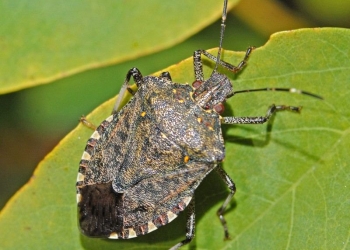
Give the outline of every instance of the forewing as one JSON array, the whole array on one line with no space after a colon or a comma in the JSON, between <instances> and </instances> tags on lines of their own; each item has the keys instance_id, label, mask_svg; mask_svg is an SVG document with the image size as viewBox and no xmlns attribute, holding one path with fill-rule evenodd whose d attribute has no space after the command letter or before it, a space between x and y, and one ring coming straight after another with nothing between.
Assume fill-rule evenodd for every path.
<instances>
[{"instance_id":1,"label":"forewing","mask_svg":"<svg viewBox=\"0 0 350 250\"><path fill-rule=\"evenodd\" d=\"M126 107L124 107L122 111L116 114L110 116L100 124L96 130L89 139L82 157L79 170L77 187L79 191L79 186L84 185L89 185L97 183L105 183L115 178L122 162L123 162L127 154L128 148L125 142L130 142L130 136L128 132L133 125L134 115L137 108L134 101L130 101Z\"/></svg>"},{"instance_id":2,"label":"forewing","mask_svg":"<svg viewBox=\"0 0 350 250\"><path fill-rule=\"evenodd\" d=\"M176 170L160 175L155 175L149 178L146 178L128 188L127 192L121 193L115 193L112 187L112 182L90 186L85 186L81 188L82 196L87 198L81 201L80 205L81 211L79 220L83 233L89 236L94 236L126 239L146 234L175 219L180 212L183 211L190 201L196 188L203 179L215 166L211 164L189 162Z\"/></svg>"},{"instance_id":3,"label":"forewing","mask_svg":"<svg viewBox=\"0 0 350 250\"><path fill-rule=\"evenodd\" d=\"M112 206L118 207L118 194L113 192L111 188L111 182L117 177L121 164L127 156L128 146L132 140L128 131L135 126L132 121L137 121L134 116L139 114L137 111L138 106L134 98L117 114L112 115L102 122L89 139L81 160L76 184L77 188L77 195L78 211L81 230L86 234L92 236L107 236L102 229L106 227L106 222L100 221L100 224L90 224L85 221L92 220L94 216L100 218L102 217L97 213L103 213L104 220L115 223L116 217L116 213L112 213ZM106 207L111 210L105 211ZM122 223L118 223L115 225L122 225ZM104 216L108 214L109 218Z\"/></svg>"}]
</instances>

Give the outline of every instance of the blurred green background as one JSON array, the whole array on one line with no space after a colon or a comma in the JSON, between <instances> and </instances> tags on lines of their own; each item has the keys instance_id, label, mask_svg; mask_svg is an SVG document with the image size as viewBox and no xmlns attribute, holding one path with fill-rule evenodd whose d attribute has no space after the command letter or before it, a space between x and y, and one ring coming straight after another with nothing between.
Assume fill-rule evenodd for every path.
<instances>
[{"instance_id":1,"label":"blurred green background","mask_svg":"<svg viewBox=\"0 0 350 250\"><path fill-rule=\"evenodd\" d=\"M126 58L120 64L108 63L104 66L97 66L93 69L83 71L45 84L29 88L23 88L18 91L0 95L0 128L2 132L0 140L0 209L4 206L7 200L24 184L29 180L36 166L53 147L70 131L78 124L79 117L83 114L87 114L93 109L106 100L116 95L128 69L135 66L139 68L144 75L150 74L191 56L195 49L208 49L218 46L220 19L184 41L180 41L175 45L155 53L145 52L139 58L131 59ZM245 50L249 45L262 46L274 32L305 27L350 27L350 1L346 0L288 0L282 1L260 0L240 1L232 10L227 20L227 25L224 42L224 48L228 50ZM0 61L7 48L1 42L5 34L0 33ZM198 1L198 10L204 17L208 10L202 5L202 1ZM177 13L179 22L187 17L182 13ZM0 0L0 7L7 4L7 0ZM153 25L156 29L158 22L150 22L146 25ZM122 28L127 29L127 24L121 22ZM0 15L1 24L12 20L3 20ZM193 76L188 76L188 82L192 81ZM156 13L149 13L151 18L155 15ZM5 72L0 67L0 75ZM15 4L12 11L17 11ZM218 18L220 14L220 8L217 13ZM137 33L139 30L129 30ZM5 83L0 81L0 87ZM47 1L48 6L52 1ZM78 168L78 161L76 166L71 166ZM32 5L37 3L33 0ZM148 0L142 3L147 4Z\"/></svg>"}]
</instances>

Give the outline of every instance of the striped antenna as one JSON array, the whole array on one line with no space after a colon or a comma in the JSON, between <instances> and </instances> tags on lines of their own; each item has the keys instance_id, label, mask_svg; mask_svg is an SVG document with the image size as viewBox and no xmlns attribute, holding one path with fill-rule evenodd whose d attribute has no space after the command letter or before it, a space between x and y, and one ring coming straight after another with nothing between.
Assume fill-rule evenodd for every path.
<instances>
[{"instance_id":1,"label":"striped antenna","mask_svg":"<svg viewBox=\"0 0 350 250\"><path fill-rule=\"evenodd\" d=\"M309 96L323 100L323 97L320 96L312 93L301 90L294 88L268 88L269 87L265 88L251 89L236 91L234 92L230 95L227 98L231 97L236 94L239 93L255 92L264 91L280 91L294 93L307 95Z\"/></svg>"},{"instance_id":2,"label":"striped antenna","mask_svg":"<svg viewBox=\"0 0 350 250\"><path fill-rule=\"evenodd\" d=\"M222 46L224 34L225 28L226 25L225 25L227 14L227 0L224 0L224 3L222 15L221 27L220 36L219 47L217 56L216 60L216 64L214 69L214 73L215 71L216 73L218 66L221 56Z\"/></svg>"}]
</instances>

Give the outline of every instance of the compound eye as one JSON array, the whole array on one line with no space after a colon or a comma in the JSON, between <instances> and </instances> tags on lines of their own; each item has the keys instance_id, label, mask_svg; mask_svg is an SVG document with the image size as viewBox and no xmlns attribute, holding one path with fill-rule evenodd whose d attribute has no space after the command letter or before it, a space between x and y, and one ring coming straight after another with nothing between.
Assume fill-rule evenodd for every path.
<instances>
[{"instance_id":1,"label":"compound eye","mask_svg":"<svg viewBox=\"0 0 350 250\"><path fill-rule=\"evenodd\" d=\"M202 81L197 80L192 83L192 87L195 89L197 89L201 86L202 82Z\"/></svg>"},{"instance_id":2,"label":"compound eye","mask_svg":"<svg viewBox=\"0 0 350 250\"><path fill-rule=\"evenodd\" d=\"M219 103L217 104L212 108L219 114L222 114L224 111L224 105L221 103Z\"/></svg>"}]
</instances>

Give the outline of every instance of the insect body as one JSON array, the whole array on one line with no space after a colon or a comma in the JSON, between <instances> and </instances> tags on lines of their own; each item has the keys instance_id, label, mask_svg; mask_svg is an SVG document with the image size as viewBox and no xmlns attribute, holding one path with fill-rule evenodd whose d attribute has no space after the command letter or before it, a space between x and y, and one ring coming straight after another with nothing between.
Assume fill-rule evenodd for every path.
<instances>
[{"instance_id":1,"label":"insect body","mask_svg":"<svg viewBox=\"0 0 350 250\"><path fill-rule=\"evenodd\" d=\"M206 111L196 104L191 96L192 86L173 83L168 79L160 77L144 77L135 95L125 108L105 120L97 129L89 141L81 162L80 175L82 182L78 184L80 216L80 223L82 232L90 236L103 236L113 238L129 238L152 231L174 219L189 203L198 184L224 157L224 146L221 134L219 115L212 110Z\"/></svg>"},{"instance_id":2,"label":"insect body","mask_svg":"<svg viewBox=\"0 0 350 250\"><path fill-rule=\"evenodd\" d=\"M230 238L223 213L235 192L235 184L222 168L220 164L225 157L225 149L220 124L265 123L275 111L286 110L299 111L298 107L272 105L264 117L221 117L224 101L234 95L232 84L226 76L217 72L216 67L208 80L204 80L202 68L201 54L233 72L237 72L243 68L252 50L248 49L244 58L237 67L220 60L222 36L221 34L219 53L216 57L203 50L194 51L194 67L196 80L193 85L174 83L167 71L158 77L150 76L143 77L138 69L133 68L128 72L122 89L127 91L131 76L135 81L138 89L127 105L117 112L123 92L122 90L111 115L99 125L88 141L81 160L77 181L77 199L80 229L85 235L93 237L104 237L114 239L128 239L151 232L175 219L179 213L188 207L188 214L186 238L171 249L176 249L193 240L195 226L194 191L208 173L215 169L230 189L230 193L218 213L224 228L225 238ZM224 4L222 34L223 34L227 0Z\"/></svg>"}]
</instances>

